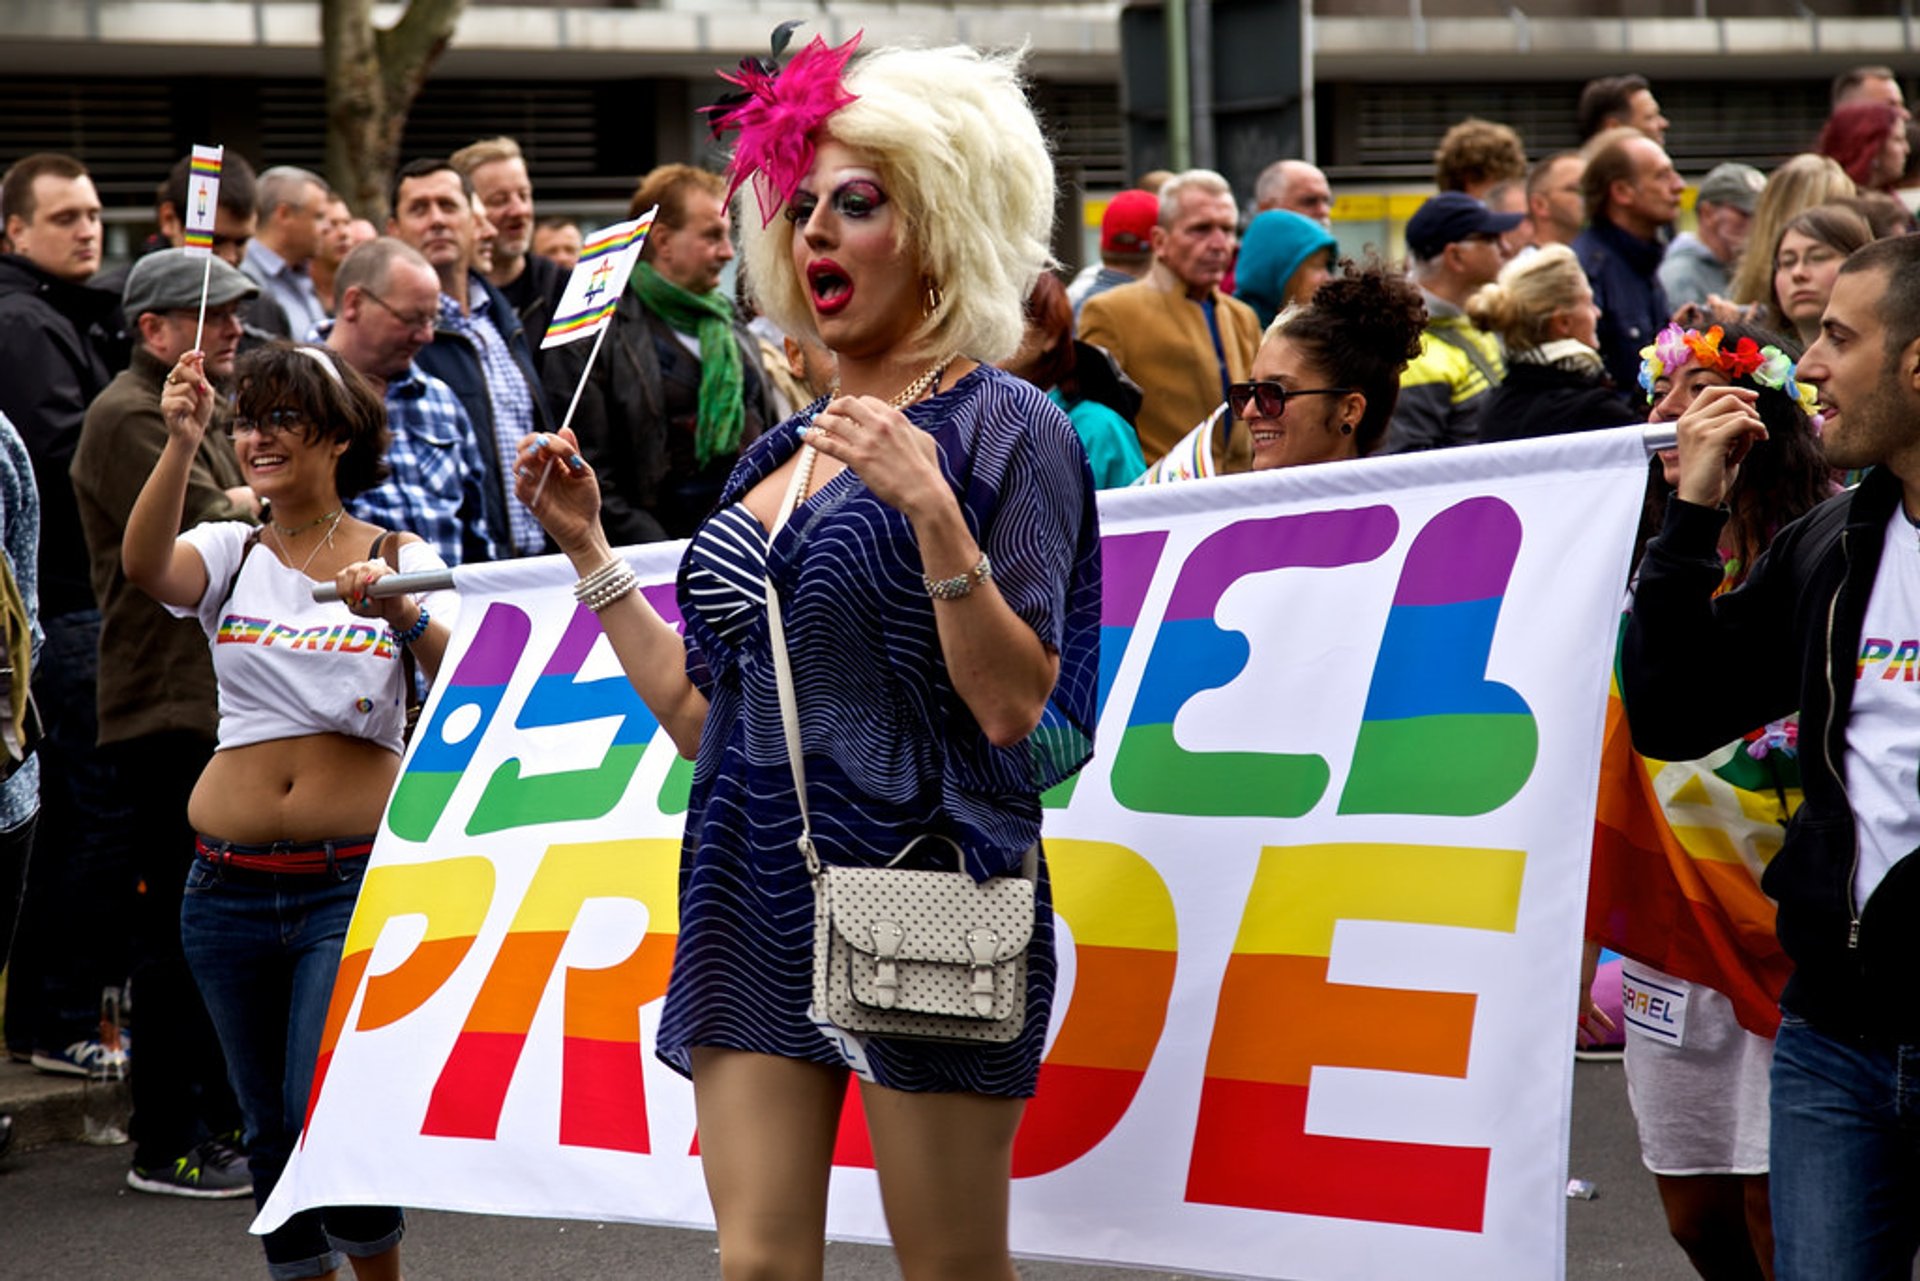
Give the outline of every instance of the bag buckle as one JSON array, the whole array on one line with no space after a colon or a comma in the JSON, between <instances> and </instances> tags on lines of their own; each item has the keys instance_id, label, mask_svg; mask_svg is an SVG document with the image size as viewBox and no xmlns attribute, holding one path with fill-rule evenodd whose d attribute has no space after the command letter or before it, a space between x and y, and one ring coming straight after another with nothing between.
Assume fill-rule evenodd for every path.
<instances>
[{"instance_id":1,"label":"bag buckle","mask_svg":"<svg viewBox=\"0 0 1920 1281\"><path fill-rule=\"evenodd\" d=\"M990 1017L992 1013L994 989L994 965L999 943L997 934L991 929L978 927L968 931L966 942L972 958L970 993L974 1009L982 1017Z\"/></svg>"},{"instance_id":2,"label":"bag buckle","mask_svg":"<svg viewBox=\"0 0 1920 1281\"><path fill-rule=\"evenodd\" d=\"M893 1008L896 1004L899 985L896 960L904 943L904 929L896 922L882 920L873 923L870 930L877 962L874 983L876 1004L882 1008Z\"/></svg>"}]
</instances>

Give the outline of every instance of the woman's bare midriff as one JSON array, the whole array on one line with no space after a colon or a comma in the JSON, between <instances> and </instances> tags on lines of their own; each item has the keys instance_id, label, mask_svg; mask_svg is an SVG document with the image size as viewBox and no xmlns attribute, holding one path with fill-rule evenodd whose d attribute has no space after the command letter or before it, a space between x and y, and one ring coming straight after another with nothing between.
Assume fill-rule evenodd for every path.
<instances>
[{"instance_id":1,"label":"woman's bare midriff","mask_svg":"<svg viewBox=\"0 0 1920 1281\"><path fill-rule=\"evenodd\" d=\"M400 756L371 741L331 733L263 742L216 752L196 786L189 803L189 818L197 832L207 837L251 844L281 840L310 841L375 833L399 772Z\"/></svg>"}]
</instances>

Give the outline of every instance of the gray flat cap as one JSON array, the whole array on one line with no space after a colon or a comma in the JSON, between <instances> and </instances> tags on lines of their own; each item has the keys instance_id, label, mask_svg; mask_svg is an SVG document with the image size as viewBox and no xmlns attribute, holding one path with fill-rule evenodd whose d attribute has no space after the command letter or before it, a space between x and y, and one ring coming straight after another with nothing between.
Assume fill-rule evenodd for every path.
<instances>
[{"instance_id":1,"label":"gray flat cap","mask_svg":"<svg viewBox=\"0 0 1920 1281\"><path fill-rule=\"evenodd\" d=\"M134 262L123 295L123 310L129 322L148 312L198 308L204 274L207 283L207 304L212 308L259 295L258 286L247 276L218 257L192 256L185 248L171 248L151 253Z\"/></svg>"}]
</instances>

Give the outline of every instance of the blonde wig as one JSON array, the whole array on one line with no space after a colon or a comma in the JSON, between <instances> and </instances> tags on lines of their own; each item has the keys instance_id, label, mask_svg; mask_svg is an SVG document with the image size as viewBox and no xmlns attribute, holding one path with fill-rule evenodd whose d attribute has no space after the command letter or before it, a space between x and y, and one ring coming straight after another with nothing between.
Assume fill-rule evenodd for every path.
<instances>
[{"instance_id":1,"label":"blonde wig","mask_svg":"<svg viewBox=\"0 0 1920 1281\"><path fill-rule=\"evenodd\" d=\"M1555 314L1575 306L1588 281L1574 253L1568 246L1553 243L1506 264L1495 281L1481 287L1466 301L1465 310L1476 326L1498 335L1512 351L1539 346L1547 339L1547 328Z\"/></svg>"},{"instance_id":2,"label":"blonde wig","mask_svg":"<svg viewBox=\"0 0 1920 1281\"><path fill-rule=\"evenodd\" d=\"M1019 53L992 54L961 46L929 49L881 48L854 58L843 83L857 99L827 118L824 134L870 158L899 215L901 266L934 286L939 300L909 339L914 350L932 355L961 353L991 364L1016 352L1024 336L1023 303L1040 273L1050 267L1054 190L1052 162L1018 75ZM749 183L736 196L734 222L741 232L748 285L763 311L786 332L818 341L805 287L794 267L791 249L796 226L779 213L764 225Z\"/></svg>"}]
</instances>

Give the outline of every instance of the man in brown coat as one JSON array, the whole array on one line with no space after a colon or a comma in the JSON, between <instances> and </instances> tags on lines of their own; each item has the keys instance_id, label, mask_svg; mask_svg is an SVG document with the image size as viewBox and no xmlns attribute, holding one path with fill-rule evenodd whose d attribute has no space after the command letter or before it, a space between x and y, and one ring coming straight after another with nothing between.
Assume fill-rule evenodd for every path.
<instances>
[{"instance_id":1,"label":"man in brown coat","mask_svg":"<svg viewBox=\"0 0 1920 1281\"><path fill-rule=\"evenodd\" d=\"M219 259L193 258L186 249L165 249L142 257L128 274L124 313L139 335L132 362L98 397L87 411L70 471L100 611L98 718L100 750L114 760L124 791L115 814L94 819L126 824L117 848L132 856L118 886L97 888L102 897L146 884L133 910L132 978L139 1005L129 1186L140 1191L196 1198L244 1197L252 1192L246 1162L236 1148L240 1119L219 1045L183 955L180 932L181 897L195 848L186 803L214 748L218 706L207 639L196 620L174 618L127 580L120 562L127 517L169 437L158 399L172 365L194 345L203 274L208 284L202 351L215 387L229 387L242 331L239 309L260 291L244 274ZM224 429L224 407L199 448L190 473L180 528L212 520L255 521L257 512Z\"/></svg>"},{"instance_id":2,"label":"man in brown coat","mask_svg":"<svg viewBox=\"0 0 1920 1281\"><path fill-rule=\"evenodd\" d=\"M1260 340L1260 325L1252 308L1219 291L1236 243L1237 209L1227 180L1209 170L1191 170L1174 176L1160 190L1159 219L1150 236L1154 261L1144 279L1117 287L1089 299L1080 313L1079 337L1106 349L1145 394L1136 422L1143 454L1151 464L1225 401L1227 384L1246 379Z\"/></svg>"}]
</instances>

